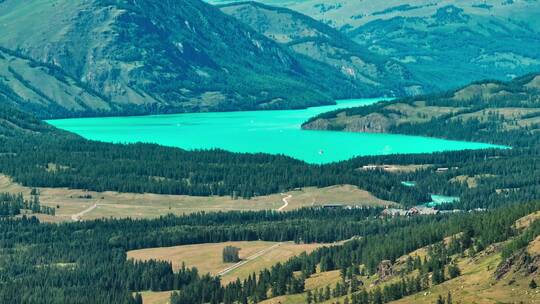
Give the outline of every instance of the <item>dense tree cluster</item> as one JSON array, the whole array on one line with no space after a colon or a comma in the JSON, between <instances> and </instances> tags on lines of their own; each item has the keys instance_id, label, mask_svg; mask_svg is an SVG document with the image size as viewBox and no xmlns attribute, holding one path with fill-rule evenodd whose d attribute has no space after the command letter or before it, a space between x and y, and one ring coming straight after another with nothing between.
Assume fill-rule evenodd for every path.
<instances>
[{"instance_id":1,"label":"dense tree cluster","mask_svg":"<svg viewBox=\"0 0 540 304\"><path fill-rule=\"evenodd\" d=\"M7 217L19 215L21 214L23 210L27 210L32 213L41 213L51 215L55 215L55 209L50 207L40 205L39 197L38 193L33 190L33 194L29 200L24 199L23 195L21 194L0 193L0 217Z\"/></svg>"},{"instance_id":2,"label":"dense tree cluster","mask_svg":"<svg viewBox=\"0 0 540 304\"><path fill-rule=\"evenodd\" d=\"M322 187L338 184L352 184L369 191L380 198L401 203L407 207L429 201L429 193L447 194L462 197L457 207L467 209L495 207L508 202L526 201L540 198L540 158L535 150L525 151L521 149L453 152L403 156L399 155L357 158L350 161L322 166L309 165L283 156L236 154L218 150L194 152L145 144L119 145L91 142L77 138L69 139L47 138L46 141L26 138L22 140L0 138L0 142L6 144L0 146L0 171L11 176L17 181L29 186L40 187L67 187L100 191L111 190L126 192L147 192L171 194L206 195L230 195L234 193L246 198L289 190L299 187L312 186ZM428 164L433 167L411 173L390 173L379 170L355 170L365 164ZM448 182L459 176L475 177L477 186L472 188L461 182ZM405 180L416 180L416 187L407 187L400 184ZM434 173L437 167L456 168L444 173ZM51 163L57 169L51 171Z\"/></svg>"},{"instance_id":3,"label":"dense tree cluster","mask_svg":"<svg viewBox=\"0 0 540 304\"><path fill-rule=\"evenodd\" d=\"M235 263L240 261L239 253L240 249L238 247L230 246L225 246L222 253L222 259L224 263Z\"/></svg>"}]
</instances>

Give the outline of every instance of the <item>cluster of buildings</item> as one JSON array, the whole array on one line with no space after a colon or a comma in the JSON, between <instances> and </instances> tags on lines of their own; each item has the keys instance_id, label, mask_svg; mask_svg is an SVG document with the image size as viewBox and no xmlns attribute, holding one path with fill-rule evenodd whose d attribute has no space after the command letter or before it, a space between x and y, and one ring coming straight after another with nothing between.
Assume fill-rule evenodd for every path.
<instances>
[{"instance_id":1,"label":"cluster of buildings","mask_svg":"<svg viewBox=\"0 0 540 304\"><path fill-rule=\"evenodd\" d=\"M425 206L416 206L409 209L388 208L384 209L381 213L381 217L390 217L405 216L428 215L445 214L466 212L460 209L446 210L439 210L431 207ZM473 212L484 212L488 209L482 208L478 208L467 211L470 213Z\"/></svg>"},{"instance_id":2,"label":"cluster of buildings","mask_svg":"<svg viewBox=\"0 0 540 304\"><path fill-rule=\"evenodd\" d=\"M409 208L411 209L387 208L382 211L380 215L382 217L406 217L424 215L435 215L439 214L460 213L465 211L459 209L447 210L439 210L433 207L426 205L419 205ZM326 209L348 209L348 210L360 208L370 208L363 206L354 206L343 204L329 203L331 204L323 204L318 206L319 208ZM487 210L483 208L477 208L472 210L469 210L469 212L483 212Z\"/></svg>"},{"instance_id":3,"label":"cluster of buildings","mask_svg":"<svg viewBox=\"0 0 540 304\"><path fill-rule=\"evenodd\" d=\"M416 206L409 209L387 208L382 211L381 216L388 217L404 216L427 215L431 215L438 214L440 211L436 209L424 206Z\"/></svg>"}]
</instances>

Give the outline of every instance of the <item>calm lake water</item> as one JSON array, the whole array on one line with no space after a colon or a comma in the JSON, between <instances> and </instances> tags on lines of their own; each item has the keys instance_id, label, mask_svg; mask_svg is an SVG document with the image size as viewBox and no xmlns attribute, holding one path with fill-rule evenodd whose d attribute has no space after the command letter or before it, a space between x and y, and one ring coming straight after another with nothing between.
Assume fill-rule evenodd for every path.
<instances>
[{"instance_id":1,"label":"calm lake water","mask_svg":"<svg viewBox=\"0 0 540 304\"><path fill-rule=\"evenodd\" d=\"M355 156L413 153L489 148L495 146L486 144L444 140L432 138L400 135L315 131L301 130L301 124L311 117L335 109L372 104L382 99L357 99L337 101L337 105L317 107L300 110L197 113L130 117L86 118L51 120L47 122L59 128L76 133L88 139L118 143L133 143L137 142L154 143L191 150L218 148L235 152L283 154L312 163L320 164L350 159Z\"/></svg>"}]
</instances>

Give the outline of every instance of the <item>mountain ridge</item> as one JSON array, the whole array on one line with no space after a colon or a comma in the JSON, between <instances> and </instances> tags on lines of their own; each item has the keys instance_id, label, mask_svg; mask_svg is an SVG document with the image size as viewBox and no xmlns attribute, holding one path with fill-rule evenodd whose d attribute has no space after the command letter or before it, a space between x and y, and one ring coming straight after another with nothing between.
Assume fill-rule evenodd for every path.
<instances>
[{"instance_id":1,"label":"mountain ridge","mask_svg":"<svg viewBox=\"0 0 540 304\"><path fill-rule=\"evenodd\" d=\"M293 53L208 4L195 0L161 2L122 0L89 0L42 2L22 2L8 0L0 3L0 30L7 34L0 37L0 45L9 51L13 58L1 59L3 66L8 67L21 77L8 72L1 81L23 100L26 108L35 107L42 118L60 117L190 112L296 108L333 103L333 99L373 93L366 92L339 74L327 69L327 65ZM55 68L72 80L75 87L66 92L65 84L37 79L47 77L35 71L35 65L44 65ZM13 67L13 60L17 61L28 60L33 67ZM32 21L36 19L46 20L44 25ZM67 99L77 99L76 103L67 104ZM44 94L29 94L28 90ZM58 89L46 93L50 87Z\"/></svg>"},{"instance_id":2,"label":"mountain ridge","mask_svg":"<svg viewBox=\"0 0 540 304\"><path fill-rule=\"evenodd\" d=\"M309 57L316 61L327 64L359 85L369 90L375 89L387 95L410 95L432 90L429 86L422 86L402 64L395 60L374 54L365 47L361 46L349 39L346 35L331 27L299 12L282 7L276 7L253 1L247 1L216 5L223 11L249 26L259 33L287 47L293 52Z\"/></svg>"}]
</instances>

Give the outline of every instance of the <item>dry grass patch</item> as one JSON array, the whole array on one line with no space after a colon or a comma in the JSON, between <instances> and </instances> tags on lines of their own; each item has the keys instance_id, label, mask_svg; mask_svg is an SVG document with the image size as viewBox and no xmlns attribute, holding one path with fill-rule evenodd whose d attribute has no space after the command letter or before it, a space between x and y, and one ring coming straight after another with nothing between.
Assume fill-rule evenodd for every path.
<instances>
[{"instance_id":1,"label":"dry grass patch","mask_svg":"<svg viewBox=\"0 0 540 304\"><path fill-rule=\"evenodd\" d=\"M148 260L153 259L171 262L175 271L179 269L184 262L187 267L197 267L200 273L210 273L214 275L220 271L235 263L222 263L222 252L224 247L228 246L232 246L240 248L240 258L245 259L254 254L268 248L278 243L272 242L255 241L253 242L232 242L186 245L170 247L152 248L129 251L127 254L129 259L142 260Z\"/></svg>"},{"instance_id":2,"label":"dry grass patch","mask_svg":"<svg viewBox=\"0 0 540 304\"><path fill-rule=\"evenodd\" d=\"M254 272L257 273L261 270L272 266L279 262L284 262L291 258L304 252L311 252L324 244L295 244L291 242L282 243L258 241L251 242L230 242L175 246L173 247L153 248L129 251L127 254L129 259L142 260L148 260L153 259L171 262L175 270L179 269L184 262L187 267L195 267L199 269L200 273L210 273L214 275L235 264L233 263L223 263L222 258L222 251L225 246L232 246L240 248L240 259L249 261L248 262L222 276L222 282L225 284L238 278L245 279ZM249 258L255 255L258 256L254 258Z\"/></svg>"},{"instance_id":3,"label":"dry grass patch","mask_svg":"<svg viewBox=\"0 0 540 304\"><path fill-rule=\"evenodd\" d=\"M143 299L143 303L146 304L166 304L170 303L170 297L172 292L170 291L156 292L150 291L146 291L140 293Z\"/></svg>"},{"instance_id":4,"label":"dry grass patch","mask_svg":"<svg viewBox=\"0 0 540 304\"><path fill-rule=\"evenodd\" d=\"M42 218L50 222L71 221L71 216L89 208L95 204L97 208L83 215L81 220L88 220L102 218L153 218L172 213L178 215L202 211L210 212L215 211L253 210L260 210L277 209L283 205L283 196L292 195L288 207L283 210L287 211L314 205L335 202L358 205L385 206L391 203L377 198L368 192L351 185L341 185L322 188L311 187L282 194L276 194L257 197L248 200L242 199L233 200L228 196L196 197L198 196L124 193L108 191L104 192L87 191L78 189L56 188L38 188L41 194L40 199L43 205L56 208L56 218ZM8 177L0 175L0 192L22 193L26 196L30 195L31 188L22 186L14 182Z\"/></svg>"},{"instance_id":5,"label":"dry grass patch","mask_svg":"<svg viewBox=\"0 0 540 304\"><path fill-rule=\"evenodd\" d=\"M460 183L464 183L466 184L468 188L476 188L477 186L477 179L474 177L469 176L465 175L459 175L461 176L457 176L449 180L451 182Z\"/></svg>"},{"instance_id":6,"label":"dry grass patch","mask_svg":"<svg viewBox=\"0 0 540 304\"><path fill-rule=\"evenodd\" d=\"M331 271L313 274L306 280L305 285L305 290L312 290L324 287L330 285L334 285L341 280L340 270Z\"/></svg>"},{"instance_id":7,"label":"dry grass patch","mask_svg":"<svg viewBox=\"0 0 540 304\"><path fill-rule=\"evenodd\" d=\"M525 229L529 227L534 221L539 220L540 220L540 211L537 211L537 212L530 214L521 218L516 221L515 226L518 229Z\"/></svg>"},{"instance_id":8,"label":"dry grass patch","mask_svg":"<svg viewBox=\"0 0 540 304\"><path fill-rule=\"evenodd\" d=\"M337 282L341 280L340 274L340 270L326 272L313 274L310 278L306 279L305 284L305 290L314 290L318 288L323 288L329 285L333 287ZM301 293L303 294L287 295L273 298L265 300L261 304L306 304L306 293Z\"/></svg>"},{"instance_id":9,"label":"dry grass patch","mask_svg":"<svg viewBox=\"0 0 540 304\"><path fill-rule=\"evenodd\" d=\"M540 89L540 76L536 76L534 79L529 82L526 86L527 88L536 89Z\"/></svg>"},{"instance_id":10,"label":"dry grass patch","mask_svg":"<svg viewBox=\"0 0 540 304\"><path fill-rule=\"evenodd\" d=\"M453 98L460 100L469 100L473 98L484 97L484 98L491 97L493 93L499 88L499 85L492 83L485 84L476 84L468 86L460 90L455 93Z\"/></svg>"},{"instance_id":11,"label":"dry grass patch","mask_svg":"<svg viewBox=\"0 0 540 304\"><path fill-rule=\"evenodd\" d=\"M388 172L395 173L410 173L415 172L419 170L423 170L432 167L432 165L417 165L411 164L413 165L390 165L385 167L384 170Z\"/></svg>"},{"instance_id":12,"label":"dry grass patch","mask_svg":"<svg viewBox=\"0 0 540 304\"><path fill-rule=\"evenodd\" d=\"M262 301L260 304L305 304L306 302L306 296L303 292L302 294L288 295L287 295L276 297Z\"/></svg>"},{"instance_id":13,"label":"dry grass patch","mask_svg":"<svg viewBox=\"0 0 540 304\"><path fill-rule=\"evenodd\" d=\"M382 164L384 165L367 165L360 168L358 170L366 171L373 170L382 170L391 173L411 173L420 170L428 169L429 168L434 166L432 165L427 164L419 165L416 164L404 165Z\"/></svg>"},{"instance_id":14,"label":"dry grass patch","mask_svg":"<svg viewBox=\"0 0 540 304\"><path fill-rule=\"evenodd\" d=\"M295 244L291 242L285 242L287 243L282 243L278 246L271 249L260 256L252 260L238 268L222 276L222 282L225 283L231 282L237 279L237 278L244 279L253 273L258 273L261 269L269 268L279 262L284 262L295 256L299 255L304 252L310 253L316 249L325 245L326 244Z\"/></svg>"},{"instance_id":15,"label":"dry grass patch","mask_svg":"<svg viewBox=\"0 0 540 304\"><path fill-rule=\"evenodd\" d=\"M532 256L540 255L540 236L537 236L535 240L534 240L528 245L527 249L528 253Z\"/></svg>"},{"instance_id":16,"label":"dry grass patch","mask_svg":"<svg viewBox=\"0 0 540 304\"><path fill-rule=\"evenodd\" d=\"M289 205L286 210L296 209L308 206L313 206L322 205L330 203L338 203L357 206L384 206L393 205L396 203L383 200L377 198L367 191L362 190L355 186L349 185L338 185L322 188L306 188L299 191L292 191L285 194L293 195L289 200Z\"/></svg>"},{"instance_id":17,"label":"dry grass patch","mask_svg":"<svg viewBox=\"0 0 540 304\"><path fill-rule=\"evenodd\" d=\"M475 175L473 176L465 175L460 175L453 178L449 180L449 182L464 183L466 184L468 188L476 188L478 185L479 180L483 179L484 178L491 178L496 177L495 175L487 174L483 174L479 175Z\"/></svg>"},{"instance_id":18,"label":"dry grass patch","mask_svg":"<svg viewBox=\"0 0 540 304\"><path fill-rule=\"evenodd\" d=\"M428 251L427 247L422 247L424 248L420 248L410 253L403 256L402 256L396 260L396 264L404 264L408 261L407 260L409 257L414 258L418 257L422 260L428 256Z\"/></svg>"},{"instance_id":19,"label":"dry grass patch","mask_svg":"<svg viewBox=\"0 0 540 304\"><path fill-rule=\"evenodd\" d=\"M398 103L387 106L386 109L397 111L409 119L419 122L422 121L427 121L434 117L440 116L446 114L456 111L456 107L430 106L425 106L425 104L420 103L416 103L412 105L405 103ZM401 119L398 120L401 121Z\"/></svg>"}]
</instances>

